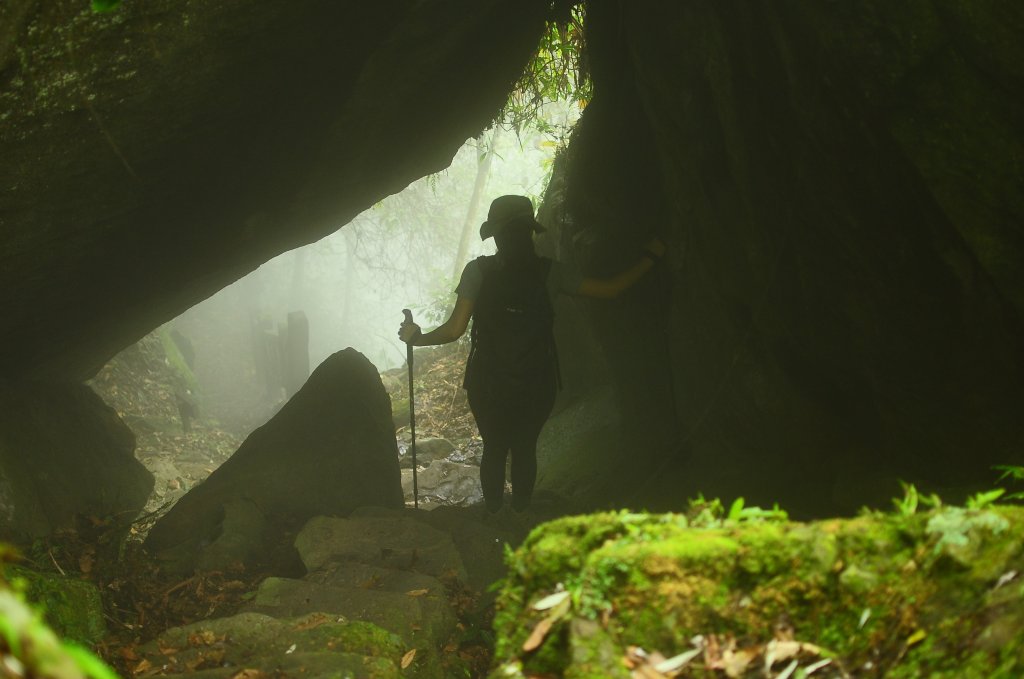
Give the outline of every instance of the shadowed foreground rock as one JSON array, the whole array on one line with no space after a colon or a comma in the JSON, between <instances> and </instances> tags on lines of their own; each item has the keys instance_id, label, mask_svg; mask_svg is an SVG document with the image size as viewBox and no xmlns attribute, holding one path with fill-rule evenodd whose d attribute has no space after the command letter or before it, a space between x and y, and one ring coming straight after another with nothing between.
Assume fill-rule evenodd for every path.
<instances>
[{"instance_id":1,"label":"shadowed foreground rock","mask_svg":"<svg viewBox=\"0 0 1024 679\"><path fill-rule=\"evenodd\" d=\"M262 580L239 613L230 617L211 619L164 631L157 639L137 648L142 669L159 668L160 676L200 676L207 677L274 676L386 678L429 679L481 676L490 653L483 654L481 635L493 597L479 589L490 585L501 573L505 543L519 544L539 516L493 516L484 524L482 512L453 506L433 511L364 507L353 511L348 518L316 517L309 520L294 540L306 573L301 577L269 577Z\"/></svg>"},{"instance_id":2,"label":"shadowed foreground rock","mask_svg":"<svg viewBox=\"0 0 1024 679\"><path fill-rule=\"evenodd\" d=\"M369 623L333 618L320 614L280 620L256 613L243 613L232 617L211 620L169 630L156 642L152 642L139 649L148 667L163 668L166 676L225 678L239 676L266 676L279 671L286 676L323 677L357 676L369 679L397 679L402 676L398 666L404 648L399 638Z\"/></svg>"},{"instance_id":3,"label":"shadowed foreground rock","mask_svg":"<svg viewBox=\"0 0 1024 679\"><path fill-rule=\"evenodd\" d=\"M181 569L214 568L259 556L263 538L317 515L344 515L361 505L403 506L397 450L392 428L389 399L371 362L350 347L329 357L313 373L305 385L271 421L251 434L236 453L205 481L182 498L172 510L153 527L146 546Z\"/></svg>"},{"instance_id":4,"label":"shadowed foreground rock","mask_svg":"<svg viewBox=\"0 0 1024 679\"><path fill-rule=\"evenodd\" d=\"M153 477L134 457L135 438L131 431L99 397L84 385L0 382L0 537L19 539L47 535L56 529L74 526L76 516L89 516L101 519L130 520L141 510L153 486Z\"/></svg>"}]
</instances>

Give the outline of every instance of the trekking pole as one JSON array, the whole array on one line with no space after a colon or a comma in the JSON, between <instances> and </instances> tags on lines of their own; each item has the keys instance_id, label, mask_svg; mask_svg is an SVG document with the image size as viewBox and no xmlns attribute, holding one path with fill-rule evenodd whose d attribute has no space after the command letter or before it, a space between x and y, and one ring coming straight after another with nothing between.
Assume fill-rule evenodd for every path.
<instances>
[{"instance_id":1,"label":"trekking pole","mask_svg":"<svg viewBox=\"0 0 1024 679\"><path fill-rule=\"evenodd\" d=\"M414 380L413 345L407 342L407 357L409 389L409 396L408 400L409 404L411 439L411 446L413 477L414 501L414 508L418 509L418 494L417 471L416 448L415 412L414 397L414 393L413 378ZM403 309L403 313L405 318L405 322L412 324L413 320L412 314L409 309Z\"/></svg>"}]
</instances>

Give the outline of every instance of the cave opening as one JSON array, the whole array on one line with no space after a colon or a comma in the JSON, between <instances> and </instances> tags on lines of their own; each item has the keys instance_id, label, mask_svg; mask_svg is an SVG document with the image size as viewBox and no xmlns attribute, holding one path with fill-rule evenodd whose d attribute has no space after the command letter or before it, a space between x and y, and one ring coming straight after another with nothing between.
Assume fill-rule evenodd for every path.
<instances>
[{"instance_id":1,"label":"cave opening","mask_svg":"<svg viewBox=\"0 0 1024 679\"><path fill-rule=\"evenodd\" d=\"M938 0L809 4L514 1L206 3L11 0L0 16L0 308L5 314L0 361L0 536L21 546L26 558L8 571L29 583L23 596L0 587L0 603L47 599L51 626L99 651L124 675L303 676L698 676L1016 676L1022 666L1019 573L1024 571L1018 485L1024 478L1024 268L1023 9ZM476 467L484 450L461 383L466 341L417 350L411 400L396 330L407 305L427 337L452 311L452 291L482 242L476 234L494 196L527 195L538 223L537 252L593 281L611 279L644 259L643 274L614 300L559 296L552 303L562 387L538 441L536 487L530 511L483 512ZM525 123L552 88L586 106L558 154ZM515 180L482 182L495 166L530 164ZM28 657L5 638L0 653L16 675ZM411 465L410 401L418 414L420 467ZM409 510L410 483L423 483L422 509ZM124 548L147 534L149 557ZM514 129L489 127L504 106ZM543 66L553 54L569 58L569 68ZM512 146L534 155L513 162Z\"/></svg>"}]
</instances>

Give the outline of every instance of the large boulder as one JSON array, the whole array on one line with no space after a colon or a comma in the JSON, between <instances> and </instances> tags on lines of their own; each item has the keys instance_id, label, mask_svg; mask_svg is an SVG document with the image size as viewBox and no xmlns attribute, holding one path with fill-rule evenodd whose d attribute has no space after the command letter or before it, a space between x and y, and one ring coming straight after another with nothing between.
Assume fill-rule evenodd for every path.
<instances>
[{"instance_id":1,"label":"large boulder","mask_svg":"<svg viewBox=\"0 0 1024 679\"><path fill-rule=\"evenodd\" d=\"M389 398L373 365L353 348L334 353L315 370L307 382L273 419L252 433L235 453L203 483L188 493L154 526L147 539L146 547L163 555L181 569L218 567L233 561L246 561L260 552L260 538L285 526L297 526L315 515L344 515L362 504L399 508L403 506L397 448L391 423Z\"/></svg>"},{"instance_id":2,"label":"large boulder","mask_svg":"<svg viewBox=\"0 0 1024 679\"><path fill-rule=\"evenodd\" d=\"M306 524L295 540L295 544L304 565L311 571L321 569L328 563L352 561L364 564L411 570L437 577L466 578L465 566L449 534L404 516L361 516L350 519L318 517Z\"/></svg>"},{"instance_id":3,"label":"large boulder","mask_svg":"<svg viewBox=\"0 0 1024 679\"><path fill-rule=\"evenodd\" d=\"M56 529L75 526L76 516L130 522L142 508L153 487L153 477L134 456L135 438L131 431L88 386L26 382L0 382L0 538L18 541L49 534Z\"/></svg>"}]
</instances>

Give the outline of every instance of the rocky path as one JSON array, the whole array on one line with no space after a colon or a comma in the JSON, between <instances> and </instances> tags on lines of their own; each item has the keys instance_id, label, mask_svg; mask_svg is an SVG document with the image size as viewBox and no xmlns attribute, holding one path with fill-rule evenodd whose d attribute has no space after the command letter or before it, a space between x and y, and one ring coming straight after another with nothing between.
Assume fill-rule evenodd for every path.
<instances>
[{"instance_id":1,"label":"rocky path","mask_svg":"<svg viewBox=\"0 0 1024 679\"><path fill-rule=\"evenodd\" d=\"M250 592L238 613L170 629L136 650L133 670L136 676L256 677L268 676L339 677L362 678L484 676L490 661L491 585L503 576L505 549L521 543L530 529L553 512L557 503L542 498L537 509L518 515L507 510L488 516L478 508L440 508L433 511L362 508L346 518L316 517L308 522L294 541L306 573L290 577L268 576Z\"/></svg>"},{"instance_id":2,"label":"rocky path","mask_svg":"<svg viewBox=\"0 0 1024 679\"><path fill-rule=\"evenodd\" d=\"M118 658L121 671L136 676L260 677L264 676L415 677L485 676L491 657L492 585L505 574L505 551L520 544L534 525L567 512L559 498L539 496L532 509L519 515L507 508L495 516L483 512L479 480L480 441L460 384L465 347L455 346L418 354L416 381L419 510L413 508L406 372L400 368L380 376L391 397L407 509L393 510L365 507L344 518L319 516L306 523L294 538L299 561L276 565L272 554L257 572L205 573L170 584L164 582L144 606L125 597L124 605L139 608L139 621L121 615L127 626L150 631L111 642L106 656ZM217 422L199 416L185 432L174 396L181 386L161 353L160 339L151 335L116 359L96 377L92 386L130 423L138 438L137 456L158 478L148 509L156 516L194 485L201 482L235 451L243 436L222 431ZM140 618L160 607L178 612L163 619L189 620L189 624L165 628Z\"/></svg>"}]
</instances>

